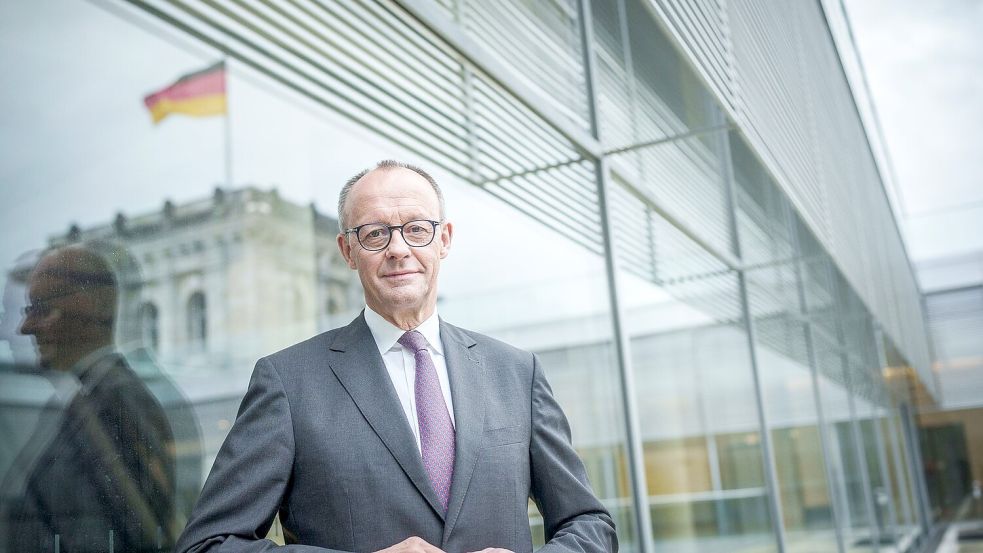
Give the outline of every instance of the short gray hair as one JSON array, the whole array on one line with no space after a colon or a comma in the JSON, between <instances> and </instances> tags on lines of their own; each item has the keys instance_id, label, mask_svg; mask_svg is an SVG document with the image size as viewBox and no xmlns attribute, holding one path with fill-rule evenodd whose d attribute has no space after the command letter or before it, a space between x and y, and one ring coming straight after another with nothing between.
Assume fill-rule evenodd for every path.
<instances>
[{"instance_id":1,"label":"short gray hair","mask_svg":"<svg viewBox=\"0 0 983 553\"><path fill-rule=\"evenodd\" d=\"M442 222L445 217L445 204L443 195L439 186L433 177L420 167L411 164L390 160L382 160L377 163L375 167L369 168L362 171L350 178L343 187L339 195L338 208L338 219L340 232L344 232L347 228L346 203L353 187L359 180L371 171L382 169L382 170L405 169L415 172L422 177L431 185L437 196L439 204L439 217Z\"/></svg>"}]
</instances>

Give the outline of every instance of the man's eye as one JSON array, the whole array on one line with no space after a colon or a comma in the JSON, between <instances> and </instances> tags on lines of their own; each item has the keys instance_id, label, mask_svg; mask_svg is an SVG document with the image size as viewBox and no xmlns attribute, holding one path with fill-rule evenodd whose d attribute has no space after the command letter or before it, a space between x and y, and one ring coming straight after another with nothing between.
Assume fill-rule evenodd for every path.
<instances>
[{"instance_id":1,"label":"man's eye","mask_svg":"<svg viewBox=\"0 0 983 553\"><path fill-rule=\"evenodd\" d=\"M377 230L372 230L368 232L364 237L372 239L377 238L381 238L383 235L383 231L379 229L375 229Z\"/></svg>"},{"instance_id":2,"label":"man's eye","mask_svg":"<svg viewBox=\"0 0 983 553\"><path fill-rule=\"evenodd\" d=\"M426 230L424 226L418 224L414 224L414 225L409 226L408 231L412 234L418 234L426 232Z\"/></svg>"}]
</instances>

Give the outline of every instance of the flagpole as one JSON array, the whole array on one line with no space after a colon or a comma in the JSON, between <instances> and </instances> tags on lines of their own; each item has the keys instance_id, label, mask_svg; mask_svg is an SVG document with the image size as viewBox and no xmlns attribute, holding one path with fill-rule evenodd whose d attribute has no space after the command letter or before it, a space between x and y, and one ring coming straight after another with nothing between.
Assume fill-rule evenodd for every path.
<instances>
[{"instance_id":1,"label":"flagpole","mask_svg":"<svg viewBox=\"0 0 983 553\"><path fill-rule=\"evenodd\" d=\"M224 118L224 133L225 181L225 188L231 188L233 184L232 159L231 109L231 104L229 91L230 77L228 61L228 56L223 56L224 74L225 84L226 108Z\"/></svg>"}]
</instances>

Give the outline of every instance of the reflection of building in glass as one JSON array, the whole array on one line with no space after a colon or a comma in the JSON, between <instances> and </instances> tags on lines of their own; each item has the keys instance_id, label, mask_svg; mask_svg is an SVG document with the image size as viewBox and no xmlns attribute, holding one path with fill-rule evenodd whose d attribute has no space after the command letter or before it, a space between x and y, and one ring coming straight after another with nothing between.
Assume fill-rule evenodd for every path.
<instances>
[{"instance_id":1,"label":"reflection of building in glass","mask_svg":"<svg viewBox=\"0 0 983 553\"><path fill-rule=\"evenodd\" d=\"M128 335L141 338L172 371L184 367L233 368L244 369L259 356L310 335L331 322L334 316L360 307L362 300L357 280L341 258L336 247L337 221L316 211L312 206L300 206L280 198L277 192L246 188L234 190L217 189L211 198L180 204L166 202L161 211L128 217L120 213L113 222L82 230L74 225L67 234L50 239L53 246L75 242L104 241L116 243L128 250L138 266L129 273L128 289L139 290L139 298L130 298L120 323Z\"/></svg>"}]
</instances>

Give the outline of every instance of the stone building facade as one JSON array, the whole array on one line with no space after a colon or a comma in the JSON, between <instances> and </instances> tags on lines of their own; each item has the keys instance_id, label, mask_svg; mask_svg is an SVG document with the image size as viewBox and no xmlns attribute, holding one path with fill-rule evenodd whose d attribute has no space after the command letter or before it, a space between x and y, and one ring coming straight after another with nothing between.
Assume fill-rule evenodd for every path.
<instances>
[{"instance_id":1,"label":"stone building facade","mask_svg":"<svg viewBox=\"0 0 983 553\"><path fill-rule=\"evenodd\" d=\"M199 369L248 369L255 359L345 321L362 306L362 293L356 274L348 268L336 248L337 220L318 212L313 204L302 206L281 198L277 191L248 187L230 190L217 187L211 197L178 204L166 201L160 211L130 216L120 213L113 222L84 229L73 224L67 233L50 238L51 246L82 242L103 250L116 266L120 278L121 298L117 329L119 347L126 352L143 347L153 351L159 363L173 373Z\"/></svg>"}]
</instances>

